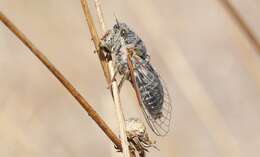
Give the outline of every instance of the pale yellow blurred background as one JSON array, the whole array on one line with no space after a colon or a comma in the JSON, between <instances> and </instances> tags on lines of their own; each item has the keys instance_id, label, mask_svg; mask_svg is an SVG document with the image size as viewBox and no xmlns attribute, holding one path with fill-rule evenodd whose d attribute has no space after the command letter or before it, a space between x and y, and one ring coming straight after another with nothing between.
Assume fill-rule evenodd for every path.
<instances>
[{"instance_id":1,"label":"pale yellow blurred background","mask_svg":"<svg viewBox=\"0 0 260 157\"><path fill-rule=\"evenodd\" d=\"M114 12L120 20L126 22L143 38L152 57L152 62L166 82L174 103L174 119L170 134L163 138L157 137L151 133L152 138L156 140L160 151L151 150L148 157L244 157L260 155L260 57L235 22L225 10L218 0L114 0L101 0L107 25L111 27L114 22ZM0 22L0 157L80 157L93 156L98 157L109 156L118 157L122 155L115 152L112 144L72 97L56 79L4 25ZM78 89L84 96L104 118L115 132L119 132L113 104L103 74L93 47L79 0L0 0L0 10L8 16ZM232 4L236 7L257 36L260 39L260 2L256 0L231 0ZM128 83L123 88L122 97L123 105L128 117L133 116L142 116L137 106L133 91ZM93 15L96 19L93 1L89 0Z\"/></svg>"}]
</instances>

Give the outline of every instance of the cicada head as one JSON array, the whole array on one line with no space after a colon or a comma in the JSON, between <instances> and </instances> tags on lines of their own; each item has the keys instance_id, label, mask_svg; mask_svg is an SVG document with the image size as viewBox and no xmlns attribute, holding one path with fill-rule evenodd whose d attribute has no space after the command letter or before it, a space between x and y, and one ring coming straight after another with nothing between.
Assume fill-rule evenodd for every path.
<instances>
[{"instance_id":1,"label":"cicada head","mask_svg":"<svg viewBox=\"0 0 260 157\"><path fill-rule=\"evenodd\" d=\"M128 24L122 23L121 23L117 21L115 25L114 24L113 29L114 35L115 33L118 38L119 36L121 40L125 40L128 36L129 32L131 32L130 28L126 25Z\"/></svg>"},{"instance_id":2,"label":"cicada head","mask_svg":"<svg viewBox=\"0 0 260 157\"><path fill-rule=\"evenodd\" d=\"M130 32L132 32L129 28L125 23L118 22L118 20L115 21L117 21L116 23L111 30L110 29L107 35L104 39L103 41L105 42L107 48L112 52L117 52L123 45L127 43L126 41Z\"/></svg>"}]
</instances>

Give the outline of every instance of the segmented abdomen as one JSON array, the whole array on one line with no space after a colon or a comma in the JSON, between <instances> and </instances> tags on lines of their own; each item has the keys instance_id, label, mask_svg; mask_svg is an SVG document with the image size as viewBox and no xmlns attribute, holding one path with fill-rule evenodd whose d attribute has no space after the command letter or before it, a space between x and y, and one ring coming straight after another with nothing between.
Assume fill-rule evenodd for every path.
<instances>
[{"instance_id":1,"label":"segmented abdomen","mask_svg":"<svg viewBox=\"0 0 260 157\"><path fill-rule=\"evenodd\" d=\"M153 69L152 65L149 62L144 65L146 67L145 68L141 66L137 66L135 72L135 76L137 85L140 91L142 101L147 110L154 119L156 119L161 118L162 114L161 110L162 110L163 105L164 101L164 94L163 87L158 75L154 69Z\"/></svg>"}]
</instances>

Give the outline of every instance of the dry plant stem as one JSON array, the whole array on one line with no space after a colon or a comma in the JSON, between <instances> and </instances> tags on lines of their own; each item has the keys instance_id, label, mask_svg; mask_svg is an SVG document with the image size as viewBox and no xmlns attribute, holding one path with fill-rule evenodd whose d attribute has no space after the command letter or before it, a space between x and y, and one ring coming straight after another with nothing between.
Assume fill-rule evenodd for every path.
<instances>
[{"instance_id":1,"label":"dry plant stem","mask_svg":"<svg viewBox=\"0 0 260 157\"><path fill-rule=\"evenodd\" d=\"M230 0L219 0L220 2L223 6L228 12L239 26L244 33L247 37L248 39L254 47L259 54L260 54L260 44L258 40L257 39L256 35L255 35L250 27L241 16L237 10L236 10L234 6L232 6L231 2L228 1Z\"/></svg>"},{"instance_id":2,"label":"dry plant stem","mask_svg":"<svg viewBox=\"0 0 260 157\"><path fill-rule=\"evenodd\" d=\"M102 12L100 0L94 0L95 2L96 9L98 14L99 21L101 25L102 34L104 35L106 32L106 28L103 16L103 12Z\"/></svg>"},{"instance_id":3,"label":"dry plant stem","mask_svg":"<svg viewBox=\"0 0 260 157\"><path fill-rule=\"evenodd\" d=\"M81 0L81 2L84 13L89 29L92 39L93 40L96 51L99 57L100 62L102 66L107 83L111 82L110 81L110 77L109 72L108 65L106 61L106 59L104 55L100 50L99 47L100 41L98 37L97 31L96 31L94 23L90 13L90 11L88 7L88 3L84 0Z\"/></svg>"},{"instance_id":4,"label":"dry plant stem","mask_svg":"<svg viewBox=\"0 0 260 157\"><path fill-rule=\"evenodd\" d=\"M118 90L117 82L115 81L113 81L112 84L112 91L115 105L117 117L119 124L120 133L122 148L123 152L123 156L126 157L130 157L130 153L129 148L127 137L126 130L125 120L122 107L121 104L120 98ZM113 76L115 72L113 68L113 66L112 61L109 61L108 65L111 76Z\"/></svg>"},{"instance_id":5,"label":"dry plant stem","mask_svg":"<svg viewBox=\"0 0 260 157\"><path fill-rule=\"evenodd\" d=\"M116 110L117 117L119 122L120 134L123 152L123 156L126 157L130 157L130 153L129 148L126 131L126 127L125 120L121 103L120 98L119 92L116 80L110 80L114 82L112 82L112 93L114 97L114 101ZM103 35L106 33L106 29L104 21L103 14L101 7L100 1L99 0L95 0L95 4L98 15L99 20L101 27L102 33ZM112 60L109 60L108 62L108 66L110 74L110 76L114 76L115 75L115 71L114 69Z\"/></svg>"},{"instance_id":6,"label":"dry plant stem","mask_svg":"<svg viewBox=\"0 0 260 157\"><path fill-rule=\"evenodd\" d=\"M89 115L97 124L111 140L120 150L121 148L121 142L119 138L113 132L108 126L105 122L100 116L91 106L81 95L65 77L61 74L49 60L45 57L41 51L36 48L33 44L16 26L0 11L0 20L18 37L31 51L52 73L63 85L79 103Z\"/></svg>"},{"instance_id":7,"label":"dry plant stem","mask_svg":"<svg viewBox=\"0 0 260 157\"><path fill-rule=\"evenodd\" d=\"M117 82L115 80L111 80L112 82L112 92L113 98L115 105L117 118L119 123L120 134L122 146L123 156L126 157L130 157L130 154L129 147L127 139L125 121L123 111L121 104L120 98L118 90ZM99 44L98 36L96 31L94 23L89 10L88 5L86 0L81 0L81 1L83 8L88 24L89 28L92 33L91 34L93 39L94 44L97 45ZM105 34L106 30L103 15L103 13L101 9L100 2L99 0L95 0L95 4L98 15L99 20L101 25L102 33L103 34ZM113 66L111 58L108 62L109 76L114 76L115 72ZM97 51L99 51L99 47L96 47Z\"/></svg>"}]
</instances>

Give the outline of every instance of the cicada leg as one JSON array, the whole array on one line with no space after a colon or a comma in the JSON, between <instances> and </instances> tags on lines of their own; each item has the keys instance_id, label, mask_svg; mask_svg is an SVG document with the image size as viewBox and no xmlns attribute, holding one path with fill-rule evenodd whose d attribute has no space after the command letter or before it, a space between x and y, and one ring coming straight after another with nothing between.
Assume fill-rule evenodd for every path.
<instances>
[{"instance_id":1,"label":"cicada leg","mask_svg":"<svg viewBox=\"0 0 260 157\"><path fill-rule=\"evenodd\" d=\"M104 54L106 55L104 56L109 55L112 53L110 49L109 49L107 44L105 40L105 39L111 32L112 31L107 31L101 38L99 44L99 48L100 50L104 50L107 54Z\"/></svg>"},{"instance_id":2,"label":"cicada leg","mask_svg":"<svg viewBox=\"0 0 260 157\"><path fill-rule=\"evenodd\" d=\"M124 74L120 81L118 85L119 93L121 90L122 86L124 82L124 81L129 79L130 73L129 72L125 74Z\"/></svg>"},{"instance_id":3,"label":"cicada leg","mask_svg":"<svg viewBox=\"0 0 260 157\"><path fill-rule=\"evenodd\" d=\"M119 72L117 68L115 68L116 70L110 81L107 86L107 89L110 89L112 85L113 82L116 81L116 76L118 73Z\"/></svg>"},{"instance_id":4,"label":"cicada leg","mask_svg":"<svg viewBox=\"0 0 260 157\"><path fill-rule=\"evenodd\" d=\"M128 73L124 74L120 81L118 85L118 88L119 92L120 92L123 85L124 81L129 79L130 75L129 71ZM111 79L111 80L108 84L107 89L110 89L112 85L113 81L117 80L116 79L116 75L120 72L117 70L117 68L112 78Z\"/></svg>"},{"instance_id":5,"label":"cicada leg","mask_svg":"<svg viewBox=\"0 0 260 157\"><path fill-rule=\"evenodd\" d=\"M107 31L101 38L101 40L105 39L111 32L112 31Z\"/></svg>"}]
</instances>

